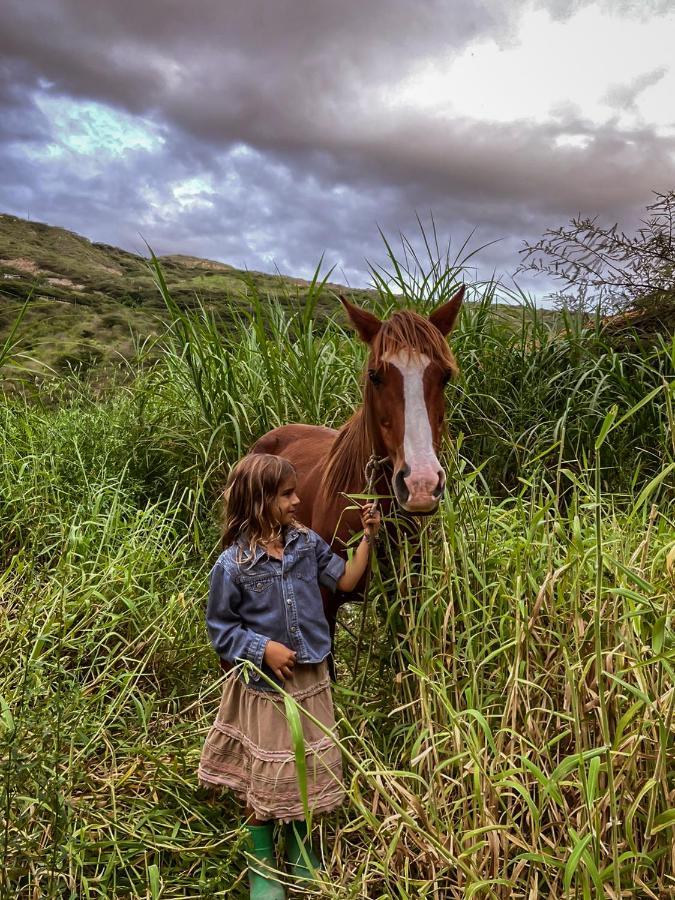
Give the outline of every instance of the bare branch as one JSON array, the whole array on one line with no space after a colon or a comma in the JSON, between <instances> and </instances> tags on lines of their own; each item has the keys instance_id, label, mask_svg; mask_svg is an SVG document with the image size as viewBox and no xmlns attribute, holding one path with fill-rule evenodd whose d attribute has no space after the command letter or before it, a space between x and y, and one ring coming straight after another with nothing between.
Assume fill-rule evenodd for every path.
<instances>
[{"instance_id":1,"label":"bare branch","mask_svg":"<svg viewBox=\"0 0 675 900\"><path fill-rule=\"evenodd\" d=\"M596 218L574 217L567 226L548 229L537 243L527 245L520 251L523 258L518 270L548 275L562 285L553 296L556 303L570 309L589 309L599 305L606 312L643 307L651 302L675 304L675 190L664 193L655 192L655 200L646 207L647 215L634 235L619 231L618 224L602 227Z\"/></svg>"}]
</instances>

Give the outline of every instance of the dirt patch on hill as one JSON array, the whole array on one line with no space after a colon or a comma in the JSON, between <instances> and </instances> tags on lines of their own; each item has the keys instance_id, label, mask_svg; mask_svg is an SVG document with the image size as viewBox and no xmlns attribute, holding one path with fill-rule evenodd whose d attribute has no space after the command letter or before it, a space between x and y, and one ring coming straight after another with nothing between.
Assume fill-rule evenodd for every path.
<instances>
[{"instance_id":1,"label":"dirt patch on hill","mask_svg":"<svg viewBox=\"0 0 675 900\"><path fill-rule=\"evenodd\" d=\"M14 259L0 259L0 265L9 268L14 268L29 274L39 274L40 270L33 260L26 258L18 258Z\"/></svg>"},{"instance_id":2,"label":"dirt patch on hill","mask_svg":"<svg viewBox=\"0 0 675 900\"><path fill-rule=\"evenodd\" d=\"M59 278L56 277L52 278L48 278L46 279L49 284L56 286L61 286L70 288L76 290L84 290L84 285L75 283L71 280L67 278Z\"/></svg>"},{"instance_id":3,"label":"dirt patch on hill","mask_svg":"<svg viewBox=\"0 0 675 900\"><path fill-rule=\"evenodd\" d=\"M123 269L106 265L100 263L96 263L95 267L98 272L102 272L109 275L112 275L119 278L124 275Z\"/></svg>"}]
</instances>

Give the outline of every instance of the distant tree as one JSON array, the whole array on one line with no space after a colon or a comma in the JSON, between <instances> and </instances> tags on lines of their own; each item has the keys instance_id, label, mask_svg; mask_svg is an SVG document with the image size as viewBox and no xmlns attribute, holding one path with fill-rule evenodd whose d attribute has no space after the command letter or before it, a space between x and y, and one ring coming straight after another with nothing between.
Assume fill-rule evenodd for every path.
<instances>
[{"instance_id":1,"label":"distant tree","mask_svg":"<svg viewBox=\"0 0 675 900\"><path fill-rule=\"evenodd\" d=\"M552 295L557 306L585 313L599 306L604 314L638 313L654 322L674 324L675 311L675 190L664 193L655 192L655 201L646 207L647 215L634 235L628 235L615 224L610 227L602 227L596 218L573 218L567 226L547 230L536 244L526 244L519 270L545 274L561 283L562 287Z\"/></svg>"}]
</instances>

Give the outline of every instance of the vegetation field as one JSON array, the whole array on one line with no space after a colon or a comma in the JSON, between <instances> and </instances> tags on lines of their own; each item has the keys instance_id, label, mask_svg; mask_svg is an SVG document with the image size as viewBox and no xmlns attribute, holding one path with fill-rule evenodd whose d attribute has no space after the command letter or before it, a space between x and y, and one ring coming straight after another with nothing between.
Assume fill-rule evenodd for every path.
<instances>
[{"instance_id":1,"label":"vegetation field","mask_svg":"<svg viewBox=\"0 0 675 900\"><path fill-rule=\"evenodd\" d=\"M385 543L366 606L343 608L337 648L339 679L334 695L349 791L344 808L314 826L327 871L323 887L290 895L347 898L660 898L675 896L674 640L675 560L675 339L617 352L605 341L599 320L542 316L524 302L505 322L494 285L475 285L452 341L462 373L446 394L449 437L443 450L449 486L438 513L422 523L418 558L410 545L396 558ZM159 292L169 326L159 335L146 362L101 386L62 371L45 377L37 396L5 393L0 408L0 830L3 857L2 896L14 898L246 898L241 810L228 799L215 804L197 787L195 767L220 698L220 672L203 624L208 574L218 546L218 498L228 466L268 429L292 421L340 425L358 403L364 350L339 314L316 323L317 283L296 306L251 298L251 314L238 305L225 320L210 309L175 305L165 284ZM425 275L399 266L378 285L369 307L383 316L399 302L426 311L449 296L462 273L433 266ZM22 365L20 345L2 359L6 375Z\"/></svg>"}]
</instances>

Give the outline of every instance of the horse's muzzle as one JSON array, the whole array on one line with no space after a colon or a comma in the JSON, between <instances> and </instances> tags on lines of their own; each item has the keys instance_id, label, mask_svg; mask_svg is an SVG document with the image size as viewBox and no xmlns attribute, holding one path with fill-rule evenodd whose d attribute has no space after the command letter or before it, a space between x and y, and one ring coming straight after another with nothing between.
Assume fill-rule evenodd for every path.
<instances>
[{"instance_id":1,"label":"horse's muzzle","mask_svg":"<svg viewBox=\"0 0 675 900\"><path fill-rule=\"evenodd\" d=\"M404 510L416 514L429 514L436 510L445 488L445 473L441 468L435 472L436 479L435 483L429 476L429 473L412 473L410 465L406 464L395 473L393 479L393 490L397 501Z\"/></svg>"}]
</instances>

